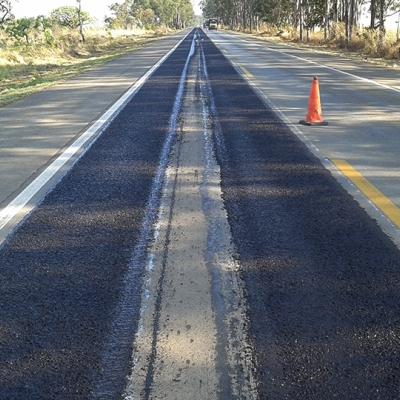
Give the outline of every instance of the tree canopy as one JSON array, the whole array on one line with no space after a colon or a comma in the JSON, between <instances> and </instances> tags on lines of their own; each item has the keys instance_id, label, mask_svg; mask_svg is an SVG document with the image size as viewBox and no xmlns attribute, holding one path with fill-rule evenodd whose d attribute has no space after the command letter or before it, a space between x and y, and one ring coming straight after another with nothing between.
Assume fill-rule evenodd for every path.
<instances>
[{"instance_id":1,"label":"tree canopy","mask_svg":"<svg viewBox=\"0 0 400 400\"><path fill-rule=\"evenodd\" d=\"M71 29L76 29L81 26L81 22L79 14L79 8L72 6L64 6L55 9L51 12L50 19L55 22L62 26L68 27ZM92 20L87 12L83 11L80 11L82 22L82 24L89 24Z\"/></svg>"},{"instance_id":2,"label":"tree canopy","mask_svg":"<svg viewBox=\"0 0 400 400\"><path fill-rule=\"evenodd\" d=\"M389 14L400 11L400 0L395 0L202 0L201 7L205 17L217 17L224 24L234 28L239 27L246 29L251 28L259 21L267 22L278 27L289 26L300 29L301 39L303 29L308 31L320 26L328 30L334 23L344 23L346 30L346 39L350 40L354 29L359 23L359 19L363 9L368 10L370 14L369 29L384 32L386 19Z\"/></svg>"},{"instance_id":3,"label":"tree canopy","mask_svg":"<svg viewBox=\"0 0 400 400\"><path fill-rule=\"evenodd\" d=\"M135 27L144 27L150 25L164 25L173 28L182 28L190 24L194 17L193 7L190 0L126 0L121 3L115 3L110 6L113 16L106 21L110 27L129 29Z\"/></svg>"}]
</instances>

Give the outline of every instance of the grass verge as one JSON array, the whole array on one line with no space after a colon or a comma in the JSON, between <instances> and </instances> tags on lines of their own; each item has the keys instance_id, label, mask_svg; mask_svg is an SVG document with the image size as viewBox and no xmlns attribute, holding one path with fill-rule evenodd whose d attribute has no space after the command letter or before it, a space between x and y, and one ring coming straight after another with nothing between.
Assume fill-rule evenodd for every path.
<instances>
[{"instance_id":1,"label":"grass verge","mask_svg":"<svg viewBox=\"0 0 400 400\"><path fill-rule=\"evenodd\" d=\"M80 44L69 49L44 49L23 47L6 51L0 52L0 107L3 107L71 78L82 74L92 69L149 45L164 35L147 35L122 37L106 41L104 45L93 44L93 41L85 45Z\"/></svg>"}]
</instances>

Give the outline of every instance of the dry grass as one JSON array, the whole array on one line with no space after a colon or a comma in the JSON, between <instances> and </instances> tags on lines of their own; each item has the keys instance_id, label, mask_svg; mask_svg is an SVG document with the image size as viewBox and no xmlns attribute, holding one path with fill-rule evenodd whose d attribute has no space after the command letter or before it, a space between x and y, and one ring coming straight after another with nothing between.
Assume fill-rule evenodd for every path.
<instances>
[{"instance_id":1,"label":"dry grass","mask_svg":"<svg viewBox=\"0 0 400 400\"><path fill-rule=\"evenodd\" d=\"M0 107L10 104L34 93L71 78L119 57L137 50L161 38L165 33L154 32L150 34L143 31L113 31L87 30L85 34L86 42L82 43L78 32L64 31L57 32L57 39L49 45L37 38L37 42L29 46L21 44L11 46L3 36L3 45L0 49Z\"/></svg>"},{"instance_id":2,"label":"dry grass","mask_svg":"<svg viewBox=\"0 0 400 400\"><path fill-rule=\"evenodd\" d=\"M378 63L392 67L399 68L400 43L397 39L395 32L387 31L385 38L380 44L379 39L379 32L366 29L360 30L355 30L350 41L346 43L345 29L344 24L336 24L330 28L328 37L325 41L323 30L310 32L310 39L308 43L306 40L306 34L304 31L304 41L300 43L299 32L289 27L284 29L278 29L274 26L264 25L260 26L258 32L252 32L258 36L278 41L283 41L298 46L302 46L345 54L350 57L367 59Z\"/></svg>"}]
</instances>

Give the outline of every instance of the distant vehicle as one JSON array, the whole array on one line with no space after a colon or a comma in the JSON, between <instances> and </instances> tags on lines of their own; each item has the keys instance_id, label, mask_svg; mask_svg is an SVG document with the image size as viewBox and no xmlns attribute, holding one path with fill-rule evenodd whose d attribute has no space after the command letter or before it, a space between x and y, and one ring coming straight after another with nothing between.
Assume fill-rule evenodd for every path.
<instances>
[{"instance_id":1,"label":"distant vehicle","mask_svg":"<svg viewBox=\"0 0 400 400\"><path fill-rule=\"evenodd\" d=\"M218 20L213 18L212 18L208 20L209 24L209 28L210 30L214 29L217 30L218 24Z\"/></svg>"}]
</instances>

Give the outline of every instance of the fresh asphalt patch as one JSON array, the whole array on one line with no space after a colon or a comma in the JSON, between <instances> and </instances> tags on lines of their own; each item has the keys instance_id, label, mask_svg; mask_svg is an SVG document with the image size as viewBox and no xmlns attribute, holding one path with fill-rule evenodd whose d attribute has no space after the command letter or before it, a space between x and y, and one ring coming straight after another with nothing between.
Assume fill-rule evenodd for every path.
<instances>
[{"instance_id":1,"label":"fresh asphalt patch","mask_svg":"<svg viewBox=\"0 0 400 400\"><path fill-rule=\"evenodd\" d=\"M142 276L146 248L136 249L155 174L159 165L160 155L167 133L174 100L191 43L190 34L172 55L158 69L66 176L50 193L0 250L0 338L0 397L6 399L16 398L33 399L89 399L96 386L107 380L107 392L99 395L103 398L118 398L122 393L129 370L132 343L140 305ZM124 278L136 251L136 282L129 299L134 305L128 322L119 329L119 366L116 371L103 371L102 357L110 340L111 323L124 286Z\"/></svg>"},{"instance_id":2,"label":"fresh asphalt patch","mask_svg":"<svg viewBox=\"0 0 400 400\"><path fill-rule=\"evenodd\" d=\"M338 183L306 147L254 93L211 41L203 41L218 123L214 126L218 160L220 164L225 205L246 288L250 322L250 335L256 360L260 399L386 399L399 397L400 362L400 252L378 226Z\"/></svg>"}]
</instances>

